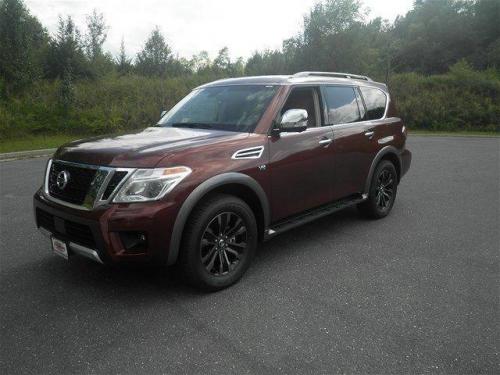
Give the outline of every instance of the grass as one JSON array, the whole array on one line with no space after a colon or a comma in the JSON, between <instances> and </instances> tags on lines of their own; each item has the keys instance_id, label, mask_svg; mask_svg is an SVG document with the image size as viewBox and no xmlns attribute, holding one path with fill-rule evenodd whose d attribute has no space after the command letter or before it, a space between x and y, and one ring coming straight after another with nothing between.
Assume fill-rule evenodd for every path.
<instances>
[{"instance_id":1,"label":"grass","mask_svg":"<svg viewBox=\"0 0 500 375\"><path fill-rule=\"evenodd\" d=\"M85 135L68 135L61 134L57 135L51 135L31 136L18 139L0 139L0 153L33 150L56 148L65 143L78 139L85 138ZM410 130L410 134L415 135L442 136L472 136L495 137L500 137L499 132L470 132L466 131L450 132L434 131Z\"/></svg>"},{"instance_id":2,"label":"grass","mask_svg":"<svg viewBox=\"0 0 500 375\"><path fill-rule=\"evenodd\" d=\"M70 135L59 134L57 135L52 135L32 136L15 139L0 139L0 153L45 149L56 148L65 143L78 139L84 138L86 136Z\"/></svg>"}]
</instances>

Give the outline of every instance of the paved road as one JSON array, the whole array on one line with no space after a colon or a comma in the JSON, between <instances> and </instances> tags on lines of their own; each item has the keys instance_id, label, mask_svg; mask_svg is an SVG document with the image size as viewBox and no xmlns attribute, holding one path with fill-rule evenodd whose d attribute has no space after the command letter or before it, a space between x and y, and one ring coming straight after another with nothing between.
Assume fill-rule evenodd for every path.
<instances>
[{"instance_id":1,"label":"paved road","mask_svg":"<svg viewBox=\"0 0 500 375\"><path fill-rule=\"evenodd\" d=\"M409 143L414 155L412 169L400 186L398 199L391 215L380 222L359 219L353 208L279 236L263 246L246 276L233 288L214 294L200 294L181 284L177 276L156 270L133 269L111 270L82 259L73 259L69 263L50 254L48 241L34 230L30 196L41 182L44 160L38 159L0 163L1 197L0 373L139 373L300 373L499 373L499 193L499 139L413 137Z\"/></svg>"}]
</instances>

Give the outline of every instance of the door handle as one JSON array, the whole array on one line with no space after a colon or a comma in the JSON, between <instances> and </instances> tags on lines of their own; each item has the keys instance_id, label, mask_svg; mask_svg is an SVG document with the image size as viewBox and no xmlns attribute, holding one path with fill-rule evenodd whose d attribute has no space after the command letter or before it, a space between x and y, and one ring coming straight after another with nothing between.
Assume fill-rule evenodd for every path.
<instances>
[{"instance_id":1,"label":"door handle","mask_svg":"<svg viewBox=\"0 0 500 375\"><path fill-rule=\"evenodd\" d=\"M369 138L372 138L374 134L374 131L369 131L367 132L366 132L363 134Z\"/></svg>"},{"instance_id":2,"label":"door handle","mask_svg":"<svg viewBox=\"0 0 500 375\"><path fill-rule=\"evenodd\" d=\"M328 138L324 138L319 141L319 144L323 146L327 146L331 144L333 141L332 139Z\"/></svg>"}]
</instances>

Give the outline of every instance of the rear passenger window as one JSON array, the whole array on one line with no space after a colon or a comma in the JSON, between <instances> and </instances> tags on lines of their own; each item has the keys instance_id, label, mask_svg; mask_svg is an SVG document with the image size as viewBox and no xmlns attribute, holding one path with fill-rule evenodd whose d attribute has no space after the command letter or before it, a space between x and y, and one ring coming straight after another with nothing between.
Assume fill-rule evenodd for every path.
<instances>
[{"instance_id":1,"label":"rear passenger window","mask_svg":"<svg viewBox=\"0 0 500 375\"><path fill-rule=\"evenodd\" d=\"M361 119L355 92L352 87L332 86L324 86L323 90L328 111L328 124L335 124L348 123L360 121Z\"/></svg>"},{"instance_id":2,"label":"rear passenger window","mask_svg":"<svg viewBox=\"0 0 500 375\"><path fill-rule=\"evenodd\" d=\"M379 119L383 117L385 112L387 98L385 94L381 90L374 88L360 87L361 92L363 96L365 104L367 109L368 119Z\"/></svg>"}]
</instances>

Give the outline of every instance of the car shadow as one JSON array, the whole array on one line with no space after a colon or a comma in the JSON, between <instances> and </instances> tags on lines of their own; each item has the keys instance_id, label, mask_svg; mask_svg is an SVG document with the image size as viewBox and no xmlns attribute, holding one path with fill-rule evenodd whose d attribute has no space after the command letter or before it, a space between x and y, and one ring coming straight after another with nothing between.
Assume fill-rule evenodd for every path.
<instances>
[{"instance_id":1,"label":"car shadow","mask_svg":"<svg viewBox=\"0 0 500 375\"><path fill-rule=\"evenodd\" d=\"M82 257L75 256L66 261L49 253L44 240L36 244L40 252L47 252L41 261L35 260L10 269L2 273L2 284L10 286L9 293L16 293L36 302L54 298L54 289L59 290L64 297L63 303L71 303L72 298L75 301L88 298L90 292L94 300L102 299L108 303L114 299L119 301L147 297L170 298L194 297L205 294L185 284L181 271L175 266L164 268L142 265L130 265L104 266ZM284 233L260 245L249 271L258 270L263 264L270 266L286 257L313 251L310 247L312 241L331 240L331 236L346 226L354 225L361 220L355 209L346 209ZM240 282L245 283L245 278Z\"/></svg>"},{"instance_id":2,"label":"car shadow","mask_svg":"<svg viewBox=\"0 0 500 375\"><path fill-rule=\"evenodd\" d=\"M343 226L355 225L359 219L355 210L348 209L287 232L261 245L252 265L242 280L229 288L213 294L208 294L186 285L180 271L175 267L163 268L131 265L116 267L104 266L81 257L73 257L66 261L49 253L46 239L34 243L32 251L43 253L30 261L2 270L0 281L3 303L0 313L4 346L23 350L26 335L36 335L49 344L36 347L40 350L50 350L57 342L54 332L64 332L72 337L77 337L90 342L93 337L100 337L103 331L109 332L110 326L118 330L112 339L118 339L122 322L127 322L136 332L143 323L153 319L168 322L173 315L177 323L197 327L207 334L213 333L195 312L200 310L209 312L217 309L232 300L239 304L242 298L252 298L264 284L277 277L276 270L291 257L305 257L316 248L310 246L311 241L331 241L333 235L341 232ZM47 357L54 354L44 352Z\"/></svg>"},{"instance_id":3,"label":"car shadow","mask_svg":"<svg viewBox=\"0 0 500 375\"><path fill-rule=\"evenodd\" d=\"M295 253L302 253L304 249L309 250L311 243L320 242L323 240L331 241L332 234L341 232L344 228L348 228L365 219L360 215L355 207L351 207L329 215L292 229L279 235L264 243L260 246L254 261L254 266L258 267L258 263L267 262L279 257L295 255Z\"/></svg>"}]
</instances>

